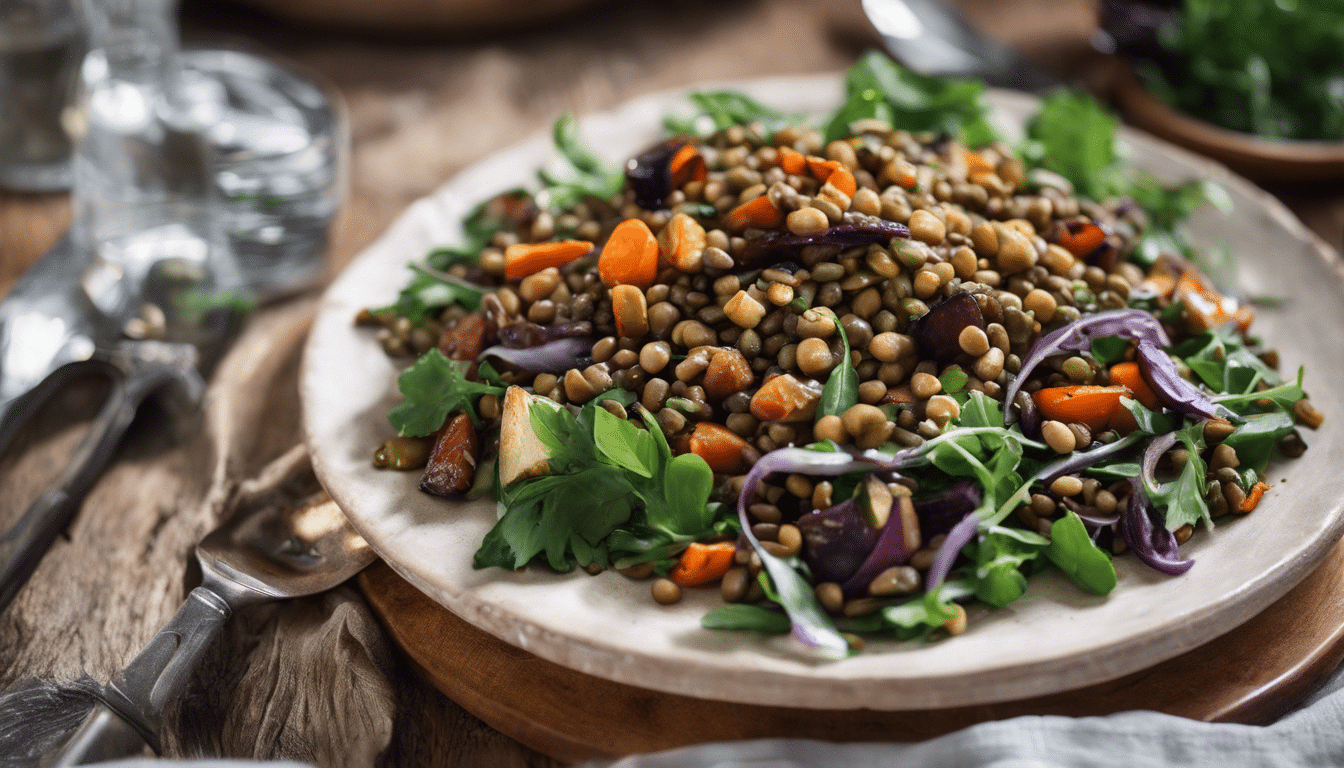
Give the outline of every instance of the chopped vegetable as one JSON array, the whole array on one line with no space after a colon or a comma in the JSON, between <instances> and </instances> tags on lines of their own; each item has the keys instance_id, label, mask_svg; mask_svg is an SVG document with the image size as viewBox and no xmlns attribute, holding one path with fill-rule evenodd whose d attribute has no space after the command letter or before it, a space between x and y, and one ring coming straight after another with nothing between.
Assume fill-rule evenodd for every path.
<instances>
[{"instance_id":1,"label":"chopped vegetable","mask_svg":"<svg viewBox=\"0 0 1344 768\"><path fill-rule=\"evenodd\" d=\"M736 474L742 472L745 466L743 451L749 447L746 441L726 427L710 422L699 422L689 438L689 450L704 460L713 471L722 474Z\"/></svg>"},{"instance_id":2,"label":"chopped vegetable","mask_svg":"<svg viewBox=\"0 0 1344 768\"><path fill-rule=\"evenodd\" d=\"M616 226L603 247L598 262L598 271L604 284L609 287L619 285L631 285L646 289L656 278L660 251L657 240L644 222L638 219L627 219Z\"/></svg>"},{"instance_id":3,"label":"chopped vegetable","mask_svg":"<svg viewBox=\"0 0 1344 768\"><path fill-rule=\"evenodd\" d=\"M711 544L692 542L682 554L675 568L668 574L668 578L683 587L699 586L719 581L732 565L736 547L732 542L719 542Z\"/></svg>"},{"instance_id":4,"label":"chopped vegetable","mask_svg":"<svg viewBox=\"0 0 1344 768\"><path fill-rule=\"evenodd\" d=\"M510 245L505 252L505 275L510 278L519 279L536 273L548 268L566 265L592 252L595 246L590 242L574 240L564 240L555 242Z\"/></svg>"},{"instance_id":5,"label":"chopped vegetable","mask_svg":"<svg viewBox=\"0 0 1344 768\"><path fill-rule=\"evenodd\" d=\"M1038 390L1033 396L1036 405L1045 418L1067 423L1082 423L1094 432L1100 432L1112 424L1118 413L1129 414L1120 404L1121 398L1131 396L1133 392L1124 386L1108 386L1072 385Z\"/></svg>"},{"instance_id":6,"label":"chopped vegetable","mask_svg":"<svg viewBox=\"0 0 1344 768\"><path fill-rule=\"evenodd\" d=\"M425 492L441 496L454 496L463 494L472 487L479 451L477 436L470 417L463 412L450 420L441 430L436 440L419 487Z\"/></svg>"}]
</instances>

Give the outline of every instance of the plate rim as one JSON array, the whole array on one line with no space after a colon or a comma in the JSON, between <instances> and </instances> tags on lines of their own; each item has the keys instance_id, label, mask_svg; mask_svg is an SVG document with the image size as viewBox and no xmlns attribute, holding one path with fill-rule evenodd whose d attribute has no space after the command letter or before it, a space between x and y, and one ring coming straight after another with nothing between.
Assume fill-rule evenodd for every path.
<instances>
[{"instance_id":1,"label":"plate rim","mask_svg":"<svg viewBox=\"0 0 1344 768\"><path fill-rule=\"evenodd\" d=\"M489 606L463 601L465 592L450 594L411 566L385 553L375 529L353 516L351 522L379 553L404 578L441 605L497 637L548 660L579 671L651 689L701 697L785 706L826 708L921 709L1024 698L1113 679L1187 651L1239 625L1290 590L1315 568L1344 530L1343 495L1329 511L1335 516L1326 533L1295 554L1294 566L1270 581L1262 576L1215 607L1206 604L1183 617L1208 633L1186 632L1182 641L1166 627L1128 635L1124 643L1097 649L1106 659L1089 659L1089 674L1073 675L1064 686L1042 675L1057 673L1058 658L992 671L1001 678L975 695L943 696L935 693L893 701L889 695L879 702L855 694L840 702L832 700L847 689L880 684L864 679L837 680L821 698L799 701L795 688L802 678L766 682L745 694L704 696L701 690L681 677L651 680L638 667L663 661L656 655L612 649L583 638L556 636L567 645L567 655L557 652L548 633L538 634L526 620L490 610ZM300 374L305 438L318 475L341 507L348 510L356 503L342 488L333 488L325 479L333 470L312 438L311 355L334 289L360 263L371 259L404 228L433 213L439 198L506 155L549 141L549 131L539 131L528 138L499 149L458 172L429 195L415 202L373 243L352 260L324 294L305 351ZM1344 285L1344 265L1337 254L1274 197L1215 162L1128 126L1121 126L1121 138L1127 143L1178 155L1192 170L1203 171L1224 184L1235 187L1296 240L1307 246L1340 283ZM836 88L843 74L831 73L717 82L664 90L640 96L580 119L581 126L587 121L613 120L625 112L673 104L691 90L725 86L753 92L785 86L804 88ZM1140 643L1155 651L1138 667L1117 658L1123 648ZM992 90L992 100L1031 105L1034 96ZM928 686L943 678L905 678L899 687Z\"/></svg>"}]
</instances>

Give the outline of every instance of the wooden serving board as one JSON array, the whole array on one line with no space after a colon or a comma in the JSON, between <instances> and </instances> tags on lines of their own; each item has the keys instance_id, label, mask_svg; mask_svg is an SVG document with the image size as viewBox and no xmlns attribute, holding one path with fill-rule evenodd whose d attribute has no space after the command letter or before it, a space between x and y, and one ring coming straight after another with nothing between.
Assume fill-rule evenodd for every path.
<instances>
[{"instance_id":1,"label":"wooden serving board","mask_svg":"<svg viewBox=\"0 0 1344 768\"><path fill-rule=\"evenodd\" d=\"M1025 715L1098 715L1143 708L1209 722L1265 723L1276 719L1322 683L1344 658L1344 545L1333 548L1321 567L1280 600L1242 626L1176 658L1119 679L1068 692L995 704L920 711L809 710L705 700L648 690L589 676L541 659L473 627L419 592L380 560L358 577L369 603L399 647L430 683L492 727L532 748L563 761L614 757L706 742L763 737L811 738L832 741L920 741L981 722Z\"/></svg>"}]
</instances>

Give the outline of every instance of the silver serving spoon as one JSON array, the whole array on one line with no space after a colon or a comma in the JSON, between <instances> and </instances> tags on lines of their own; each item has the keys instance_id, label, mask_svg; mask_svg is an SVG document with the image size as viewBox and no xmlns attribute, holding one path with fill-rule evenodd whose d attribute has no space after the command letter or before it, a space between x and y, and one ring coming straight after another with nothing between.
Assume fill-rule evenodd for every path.
<instances>
[{"instance_id":1,"label":"silver serving spoon","mask_svg":"<svg viewBox=\"0 0 1344 768\"><path fill-rule=\"evenodd\" d=\"M375 559L375 554L326 494L320 492L294 503L296 478L310 474L306 453L300 446L269 466L257 481L265 485L269 476L280 489L245 501L226 522L206 536L195 549L203 574L203 584L192 591L175 617L103 691L102 699L62 749L43 763L50 766L79 765L138 754L146 743L159 752L159 727L165 708L182 694L196 666L234 610L254 604L309 595L328 590L351 578Z\"/></svg>"},{"instance_id":2,"label":"silver serving spoon","mask_svg":"<svg viewBox=\"0 0 1344 768\"><path fill-rule=\"evenodd\" d=\"M1029 91L1037 91L1062 84L1060 80L1044 73L1012 49L981 34L955 9L942 0L862 0L863 8L873 26L881 34L887 50L904 65L921 74L941 77L982 80L993 86Z\"/></svg>"}]
</instances>

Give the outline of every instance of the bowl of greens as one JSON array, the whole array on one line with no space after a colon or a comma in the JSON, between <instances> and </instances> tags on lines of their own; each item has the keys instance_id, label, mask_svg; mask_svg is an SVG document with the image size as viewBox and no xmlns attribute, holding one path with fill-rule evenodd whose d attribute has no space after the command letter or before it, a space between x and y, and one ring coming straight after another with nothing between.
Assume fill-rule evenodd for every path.
<instances>
[{"instance_id":1,"label":"bowl of greens","mask_svg":"<svg viewBox=\"0 0 1344 768\"><path fill-rule=\"evenodd\" d=\"M1344 178L1344 59L1338 53L1344 45L1344 9L1326 0L1307 0L1295 3L1219 3L1206 0L1106 0L1099 8L1102 46L1116 53L1125 63L1114 68L1113 96L1132 124L1221 161L1242 174L1259 181L1280 182L1318 181Z\"/></svg>"}]
</instances>

